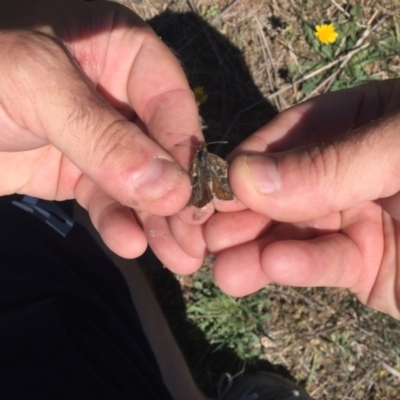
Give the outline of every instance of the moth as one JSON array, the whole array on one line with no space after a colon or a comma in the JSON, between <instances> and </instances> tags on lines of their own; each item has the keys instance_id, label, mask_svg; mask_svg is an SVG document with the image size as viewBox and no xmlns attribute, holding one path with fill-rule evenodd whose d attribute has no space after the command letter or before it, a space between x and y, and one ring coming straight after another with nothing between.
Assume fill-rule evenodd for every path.
<instances>
[{"instance_id":1,"label":"moth","mask_svg":"<svg viewBox=\"0 0 400 400\"><path fill-rule=\"evenodd\" d=\"M228 178L228 166L227 162L215 154L209 152L206 145L199 145L195 156L192 162L189 173L192 185L192 193L187 205L201 208L208 204L215 197L221 200L231 200L235 198L229 185Z\"/></svg>"}]
</instances>

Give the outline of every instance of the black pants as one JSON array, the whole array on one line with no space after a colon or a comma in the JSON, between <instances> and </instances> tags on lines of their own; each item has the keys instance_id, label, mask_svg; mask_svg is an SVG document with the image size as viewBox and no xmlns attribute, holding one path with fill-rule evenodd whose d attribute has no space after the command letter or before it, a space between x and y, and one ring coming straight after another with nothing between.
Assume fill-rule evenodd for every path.
<instances>
[{"instance_id":1,"label":"black pants","mask_svg":"<svg viewBox=\"0 0 400 400\"><path fill-rule=\"evenodd\" d=\"M22 197L12 196L0 197L0 399L56 400L67 399L147 399L172 399L163 382L155 359L143 331L124 279L117 269L104 255L84 228L76 223L65 238L40 219L13 205L11 201Z\"/></svg>"}]
</instances>

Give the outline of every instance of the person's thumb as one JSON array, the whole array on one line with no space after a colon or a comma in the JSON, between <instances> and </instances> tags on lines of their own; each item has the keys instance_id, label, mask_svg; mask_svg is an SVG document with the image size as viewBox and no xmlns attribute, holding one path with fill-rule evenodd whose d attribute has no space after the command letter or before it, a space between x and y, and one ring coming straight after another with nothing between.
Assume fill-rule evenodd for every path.
<instances>
[{"instance_id":1,"label":"person's thumb","mask_svg":"<svg viewBox=\"0 0 400 400\"><path fill-rule=\"evenodd\" d=\"M395 195L400 189L400 136L397 129L400 124L400 113L381 119L345 135L335 142L317 144L304 147L299 147L279 153L241 154L232 161L229 172L230 183L236 197L251 209L280 221L294 222L310 220L334 211L340 211L364 202Z\"/></svg>"},{"instance_id":2,"label":"person's thumb","mask_svg":"<svg viewBox=\"0 0 400 400\"><path fill-rule=\"evenodd\" d=\"M56 148L85 175L110 196L122 204L137 209L160 215L170 215L184 207L190 195L190 181L183 169L170 154L143 132L138 125L128 121L102 98L69 58L59 45L41 35L23 34L9 34L3 39L10 48L12 62L4 61L0 63L0 71L6 70L8 79L3 81L3 92L0 99L10 121L1 135L0 142L3 151L17 151L30 150L51 144ZM60 170L68 171L66 160L61 160ZM66 172L59 178L64 182L69 179ZM50 158L54 152L49 151L46 157ZM18 51L22 47L24 52Z\"/></svg>"}]
</instances>

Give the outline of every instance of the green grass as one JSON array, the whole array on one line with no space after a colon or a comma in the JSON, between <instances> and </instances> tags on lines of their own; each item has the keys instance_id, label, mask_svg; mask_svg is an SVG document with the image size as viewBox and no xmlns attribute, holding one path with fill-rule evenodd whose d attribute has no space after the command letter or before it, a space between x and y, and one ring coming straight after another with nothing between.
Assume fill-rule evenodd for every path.
<instances>
[{"instance_id":1,"label":"green grass","mask_svg":"<svg viewBox=\"0 0 400 400\"><path fill-rule=\"evenodd\" d=\"M239 358L245 361L254 359L260 355L261 338L266 335L266 330L267 322L272 318L269 310L271 303L266 297L265 289L255 295L242 298L233 298L221 293L214 283L212 277L209 273L194 282L191 292L191 297L186 309L186 314L188 319L205 333L205 339L217 349L222 348L227 348L232 349Z\"/></svg>"},{"instance_id":2,"label":"green grass","mask_svg":"<svg viewBox=\"0 0 400 400\"><path fill-rule=\"evenodd\" d=\"M389 0L334 1L330 0L281 1L261 0L193 0L194 10L184 0L167 2L154 0L140 1L120 0L145 18L180 59L192 87L203 86L209 98L199 109L205 128L206 141L229 140L229 145L223 147L226 152L272 118L278 112L310 97L329 91L352 87L368 81L398 77L400 73L400 2ZM271 285L254 295L241 299L230 298L219 291L212 280L212 264L208 261L201 271L190 277L175 277L160 267L151 271L161 304L199 385L209 394L214 394L219 376L224 372L239 374L251 368L263 368L289 374L304 386L316 400L394 400L400 397L400 323L387 316L364 307L346 290L319 288L293 288ZM321 45L314 35L315 26L332 21L340 36L333 45Z\"/></svg>"}]
</instances>

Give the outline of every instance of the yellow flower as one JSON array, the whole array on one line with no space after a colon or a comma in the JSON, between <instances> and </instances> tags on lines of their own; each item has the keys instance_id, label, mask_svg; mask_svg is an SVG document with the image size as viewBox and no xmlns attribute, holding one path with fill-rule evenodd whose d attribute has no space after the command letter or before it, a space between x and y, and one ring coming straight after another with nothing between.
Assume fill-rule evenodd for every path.
<instances>
[{"instance_id":1,"label":"yellow flower","mask_svg":"<svg viewBox=\"0 0 400 400\"><path fill-rule=\"evenodd\" d=\"M202 104L206 102L208 98L208 93L207 95L204 91L204 87L202 86L196 86L193 91L195 96L195 101L196 99L197 104Z\"/></svg>"},{"instance_id":2,"label":"yellow flower","mask_svg":"<svg viewBox=\"0 0 400 400\"><path fill-rule=\"evenodd\" d=\"M326 44L333 43L337 40L338 34L335 30L333 23L329 24L317 25L315 35L321 43Z\"/></svg>"}]
</instances>

